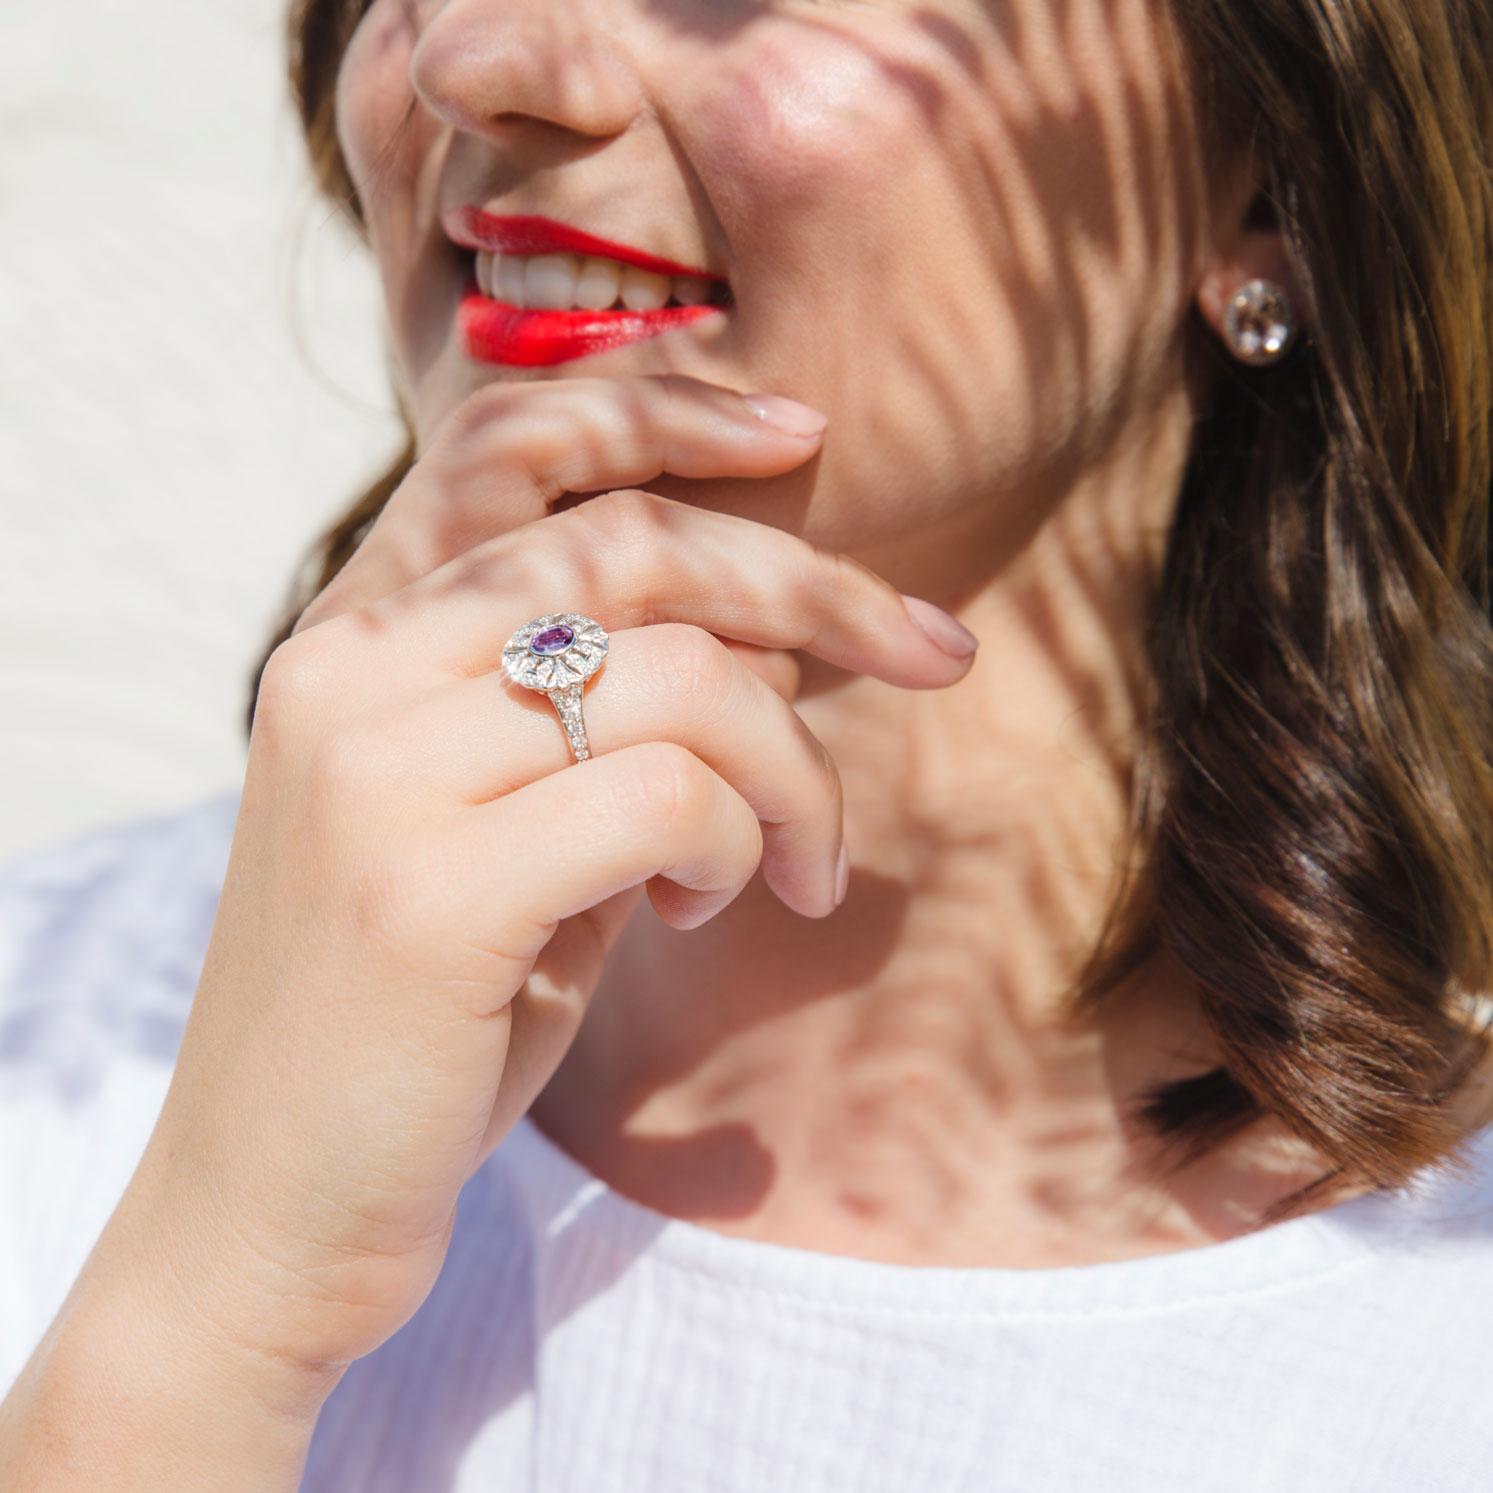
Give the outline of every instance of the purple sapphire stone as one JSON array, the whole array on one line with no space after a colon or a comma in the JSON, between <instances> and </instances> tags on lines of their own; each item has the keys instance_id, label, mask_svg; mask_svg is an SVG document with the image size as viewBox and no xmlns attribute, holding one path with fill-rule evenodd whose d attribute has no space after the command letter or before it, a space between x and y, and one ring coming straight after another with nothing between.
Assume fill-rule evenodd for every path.
<instances>
[{"instance_id":1,"label":"purple sapphire stone","mask_svg":"<svg viewBox=\"0 0 1493 1493\"><path fill-rule=\"evenodd\" d=\"M547 628L537 633L531 638L529 649L534 654L542 656L552 655L563 651L573 643L575 634L572 628L562 623Z\"/></svg>"}]
</instances>

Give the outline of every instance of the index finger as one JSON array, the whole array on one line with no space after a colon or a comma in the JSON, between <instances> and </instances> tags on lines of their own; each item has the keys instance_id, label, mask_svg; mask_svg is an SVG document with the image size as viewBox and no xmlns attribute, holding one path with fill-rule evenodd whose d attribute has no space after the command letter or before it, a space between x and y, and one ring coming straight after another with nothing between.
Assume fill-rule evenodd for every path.
<instances>
[{"instance_id":1,"label":"index finger","mask_svg":"<svg viewBox=\"0 0 1493 1493\"><path fill-rule=\"evenodd\" d=\"M761 402L691 375L663 373L483 385L444 418L432 442L387 501L357 550L297 622L295 631L399 589L476 545L545 515L562 495L633 486L665 474L689 478L773 476L799 466L819 448L818 435L788 431L760 417Z\"/></svg>"}]
</instances>

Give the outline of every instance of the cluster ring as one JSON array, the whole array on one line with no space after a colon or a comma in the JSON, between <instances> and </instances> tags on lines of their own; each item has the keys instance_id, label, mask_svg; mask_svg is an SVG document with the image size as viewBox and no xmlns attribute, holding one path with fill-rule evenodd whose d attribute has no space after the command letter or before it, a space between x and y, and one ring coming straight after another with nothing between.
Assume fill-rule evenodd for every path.
<instances>
[{"instance_id":1,"label":"cluster ring","mask_svg":"<svg viewBox=\"0 0 1493 1493\"><path fill-rule=\"evenodd\" d=\"M567 612L546 614L530 621L515 631L503 648L503 664L510 680L522 686L548 695L566 732L574 760L583 761L591 755L581 706L581 696L585 683L601 668L609 647L608 635L599 622L583 614Z\"/></svg>"}]
</instances>

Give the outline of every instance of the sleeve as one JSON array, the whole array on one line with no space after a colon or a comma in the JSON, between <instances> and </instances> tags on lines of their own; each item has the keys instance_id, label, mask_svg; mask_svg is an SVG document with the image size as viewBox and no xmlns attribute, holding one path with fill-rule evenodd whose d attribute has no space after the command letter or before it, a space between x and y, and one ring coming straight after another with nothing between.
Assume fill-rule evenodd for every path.
<instances>
[{"instance_id":1,"label":"sleeve","mask_svg":"<svg viewBox=\"0 0 1493 1493\"><path fill-rule=\"evenodd\" d=\"M63 1301L137 1164L160 1110L202 962L226 863L238 799L236 790L168 813L107 825L0 863L0 1397L9 1388Z\"/></svg>"}]
</instances>

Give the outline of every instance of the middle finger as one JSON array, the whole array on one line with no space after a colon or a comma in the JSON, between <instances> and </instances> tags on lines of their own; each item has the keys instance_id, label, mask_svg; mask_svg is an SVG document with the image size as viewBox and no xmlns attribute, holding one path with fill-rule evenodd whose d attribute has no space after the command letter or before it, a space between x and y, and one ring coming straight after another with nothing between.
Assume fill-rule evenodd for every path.
<instances>
[{"instance_id":1,"label":"middle finger","mask_svg":"<svg viewBox=\"0 0 1493 1493\"><path fill-rule=\"evenodd\" d=\"M603 494L577 508L532 522L472 549L400 590L325 625L361 625L377 632L402 664L422 671L433 666L467 678L494 670L511 633L540 614L574 611L595 617L608 631L665 620L685 622L760 647L804 650L838 666L911 688L939 688L963 676L971 655L951 656L915 621L897 588L852 558L817 548L796 535L741 516L708 510L635 488Z\"/></svg>"}]
</instances>

